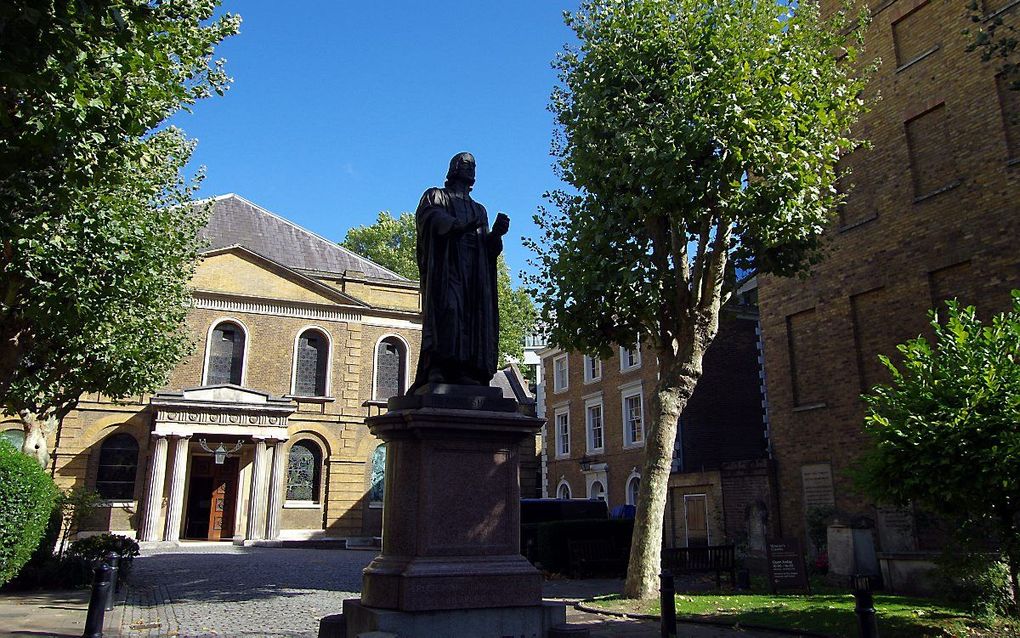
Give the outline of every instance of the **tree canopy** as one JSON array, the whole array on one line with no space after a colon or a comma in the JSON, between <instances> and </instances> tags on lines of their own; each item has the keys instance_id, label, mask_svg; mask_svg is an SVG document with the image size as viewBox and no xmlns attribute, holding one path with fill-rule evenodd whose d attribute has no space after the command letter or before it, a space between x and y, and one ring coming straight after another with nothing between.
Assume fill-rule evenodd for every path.
<instances>
[{"instance_id":1,"label":"tree canopy","mask_svg":"<svg viewBox=\"0 0 1020 638\"><path fill-rule=\"evenodd\" d=\"M407 278L417 280L419 276L416 255L416 221L413 213L405 212L396 217L384 211L378 214L377 221L371 225L351 228L342 242L343 246ZM501 254L497 263L497 288L499 303L500 334L499 339L500 365L507 365L509 360L522 361L524 338L534 327L536 311L530 296L524 286L513 288L508 265Z\"/></svg>"},{"instance_id":2,"label":"tree canopy","mask_svg":"<svg viewBox=\"0 0 1020 638\"><path fill-rule=\"evenodd\" d=\"M1010 565L1015 601L1020 601L1017 579L1020 568L1020 290L1012 292L1012 310L995 316L986 324L978 319L974 306L962 307L950 300L944 323L932 313L933 341L921 336L897 347L903 362L895 366L887 356L880 357L893 376L889 384L877 386L864 396L867 407L865 427L874 444L864 458L858 476L860 485L877 501L903 505L913 502L958 524L960 529L980 532L984 550L990 533L1001 545Z\"/></svg>"},{"instance_id":3,"label":"tree canopy","mask_svg":"<svg viewBox=\"0 0 1020 638\"><path fill-rule=\"evenodd\" d=\"M736 268L785 276L802 272L821 257L823 233L841 196L835 189L838 159L859 144L848 132L865 107L861 94L870 74L860 63L863 16L857 24L843 11L823 21L814 2L794 6L745 0L589 0L565 19L579 40L556 59L560 82L549 103L559 126L552 146L558 172L571 189L548 194L553 210L544 210L534 218L543 235L532 244L539 273L531 282L554 345L606 358L615 347L643 339L658 355L660 376L654 397L626 594L648 597L655 592L666 485L677 420L701 372L702 355L718 329L718 313Z\"/></svg>"},{"instance_id":4,"label":"tree canopy","mask_svg":"<svg viewBox=\"0 0 1020 638\"><path fill-rule=\"evenodd\" d=\"M217 0L186 0L170 3L129 0L43 3L13 0L0 7L0 349L0 407L9 414L64 415L85 391L118 398L157 388L188 348L183 322L190 297L187 290L198 248L196 233L204 218L190 203L198 181L181 176L193 146L178 129L162 127L166 118L197 100L224 91L229 80L213 54L215 45L238 30L239 19L229 14L216 17Z\"/></svg>"}]
</instances>

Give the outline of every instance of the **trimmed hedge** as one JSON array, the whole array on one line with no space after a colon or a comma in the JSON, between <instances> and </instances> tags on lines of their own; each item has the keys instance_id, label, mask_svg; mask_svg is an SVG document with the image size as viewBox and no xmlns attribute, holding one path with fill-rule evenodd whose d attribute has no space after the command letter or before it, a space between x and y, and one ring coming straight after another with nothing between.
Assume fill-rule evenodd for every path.
<instances>
[{"instance_id":1,"label":"trimmed hedge","mask_svg":"<svg viewBox=\"0 0 1020 638\"><path fill-rule=\"evenodd\" d=\"M10 581L21 569L38 546L46 529L57 494L57 490L52 479L35 459L24 454L5 439L0 439L0 587Z\"/></svg>"},{"instance_id":2,"label":"trimmed hedge","mask_svg":"<svg viewBox=\"0 0 1020 638\"><path fill-rule=\"evenodd\" d=\"M535 562L548 572L571 573L569 540L586 540L609 539L615 549L620 550L624 558L620 567L621 574L626 571L626 558L629 552L633 530L633 519L590 519L547 522L525 526L533 529L536 539L532 554Z\"/></svg>"}]
</instances>

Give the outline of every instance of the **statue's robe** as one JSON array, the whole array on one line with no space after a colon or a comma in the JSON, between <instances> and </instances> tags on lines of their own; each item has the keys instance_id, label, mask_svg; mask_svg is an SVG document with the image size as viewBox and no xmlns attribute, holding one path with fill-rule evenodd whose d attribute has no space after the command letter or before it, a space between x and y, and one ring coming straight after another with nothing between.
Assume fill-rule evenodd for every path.
<instances>
[{"instance_id":1,"label":"statue's robe","mask_svg":"<svg viewBox=\"0 0 1020 638\"><path fill-rule=\"evenodd\" d=\"M423 194L416 212L417 240L417 261L419 269L423 320L421 349L415 381L408 393L429 382L429 373L436 369L443 371L446 382L456 382L456 377L465 377L487 386L497 369L499 326L496 283L496 260L502 249L502 237L490 233L486 209L466 195L459 196L444 188L431 188ZM475 231L456 232L454 222L468 223L474 219L479 220L479 226Z\"/></svg>"}]
</instances>

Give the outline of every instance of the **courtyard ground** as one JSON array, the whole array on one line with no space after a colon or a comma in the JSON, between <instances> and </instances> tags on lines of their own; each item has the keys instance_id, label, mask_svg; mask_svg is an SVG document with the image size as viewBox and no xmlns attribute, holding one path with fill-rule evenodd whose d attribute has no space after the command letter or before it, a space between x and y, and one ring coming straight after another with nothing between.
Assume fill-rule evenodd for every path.
<instances>
[{"instance_id":1,"label":"courtyard ground","mask_svg":"<svg viewBox=\"0 0 1020 638\"><path fill-rule=\"evenodd\" d=\"M315 638L320 617L341 611L343 599L359 595L362 569L374 558L374 551L273 548L243 548L221 543L189 543L178 549L146 551L134 561L129 585L121 594L123 602L107 615L106 638L152 638L170 636L182 638L265 637ZM0 636L56 636L62 638L82 635L88 592L55 593L0 595ZM568 621L589 626L593 638L652 638L660 635L657 621L609 617L568 608ZM622 580L557 580L546 583L545 599L571 602L621 591ZM761 638L788 635L700 625L683 625L681 635L690 638Z\"/></svg>"}]
</instances>

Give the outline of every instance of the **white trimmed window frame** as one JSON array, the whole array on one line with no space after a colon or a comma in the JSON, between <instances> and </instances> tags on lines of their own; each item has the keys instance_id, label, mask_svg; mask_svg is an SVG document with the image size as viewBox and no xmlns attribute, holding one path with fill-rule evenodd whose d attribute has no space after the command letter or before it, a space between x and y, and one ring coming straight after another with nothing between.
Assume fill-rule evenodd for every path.
<instances>
[{"instance_id":1,"label":"white trimmed window frame","mask_svg":"<svg viewBox=\"0 0 1020 638\"><path fill-rule=\"evenodd\" d=\"M565 405L554 409L554 458L557 459L566 459L570 457L570 412L569 405ZM561 427L565 423L565 429Z\"/></svg>"},{"instance_id":2,"label":"white trimmed window frame","mask_svg":"<svg viewBox=\"0 0 1020 638\"><path fill-rule=\"evenodd\" d=\"M290 396L295 396L296 384L296 378L298 359L298 351L300 339L303 334L309 330L313 330L318 332L325 337L327 344L327 357L325 373L325 379L324 394L320 398L326 398L331 397L331 381L333 357L333 342L332 337L328 330L321 326L312 324L299 329L294 340L292 371L290 391Z\"/></svg>"},{"instance_id":3,"label":"white trimmed window frame","mask_svg":"<svg viewBox=\"0 0 1020 638\"><path fill-rule=\"evenodd\" d=\"M250 333L246 325L241 321L234 317L229 316L215 319L211 324L208 330L207 335L201 381L202 386L208 385L209 360L211 352L211 339L216 328L223 323L232 323L238 326L241 330L244 336L244 345L242 357L241 376L240 387L246 387L248 362L251 345Z\"/></svg>"},{"instance_id":4,"label":"white trimmed window frame","mask_svg":"<svg viewBox=\"0 0 1020 638\"><path fill-rule=\"evenodd\" d=\"M598 485L601 489L601 500L608 503L608 497L607 488L600 478L596 478L588 483L588 499L596 499L600 497L595 494L595 486Z\"/></svg>"},{"instance_id":5,"label":"white trimmed window frame","mask_svg":"<svg viewBox=\"0 0 1020 638\"><path fill-rule=\"evenodd\" d=\"M606 436L604 403L601 393L593 397L585 399L584 407L584 411L586 438L586 452L589 454L605 452L605 442ZM594 425L592 417L593 412L593 408L597 408L601 441L601 445L595 446L595 434Z\"/></svg>"},{"instance_id":6,"label":"white trimmed window frame","mask_svg":"<svg viewBox=\"0 0 1020 638\"><path fill-rule=\"evenodd\" d=\"M586 355L583 356L584 371L584 383L587 384L596 382L601 380L603 369L602 362L599 358Z\"/></svg>"},{"instance_id":7,"label":"white trimmed window frame","mask_svg":"<svg viewBox=\"0 0 1020 638\"><path fill-rule=\"evenodd\" d=\"M621 372L625 372L635 370L640 368L642 364L640 346L640 342L637 342L633 348L628 348L621 346L619 351L620 365Z\"/></svg>"},{"instance_id":8,"label":"white trimmed window frame","mask_svg":"<svg viewBox=\"0 0 1020 638\"><path fill-rule=\"evenodd\" d=\"M564 353L553 358L552 364L553 390L554 393L561 393L566 391L569 387L569 366L568 355ZM561 380L558 366L562 361L562 380Z\"/></svg>"},{"instance_id":9,"label":"white trimmed window frame","mask_svg":"<svg viewBox=\"0 0 1020 638\"><path fill-rule=\"evenodd\" d=\"M621 387L621 417L624 448L638 448L644 446L646 429L644 407L643 384L638 383ZM632 399L634 396L638 397L640 412L640 419L641 423L640 428L641 440L635 440L632 434L629 416L630 412L627 405L628 399Z\"/></svg>"}]
</instances>

